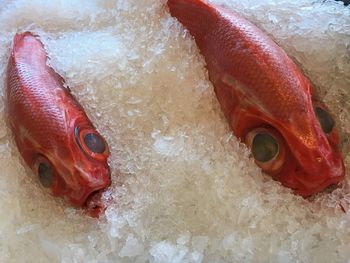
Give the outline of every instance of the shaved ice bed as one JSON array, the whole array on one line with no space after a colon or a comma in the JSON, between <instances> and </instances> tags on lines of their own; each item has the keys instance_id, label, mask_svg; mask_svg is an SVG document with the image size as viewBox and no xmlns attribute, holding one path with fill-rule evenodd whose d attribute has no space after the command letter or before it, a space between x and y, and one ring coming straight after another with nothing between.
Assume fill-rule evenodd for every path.
<instances>
[{"instance_id":1,"label":"shaved ice bed","mask_svg":"<svg viewBox=\"0 0 350 263\"><path fill-rule=\"evenodd\" d=\"M51 0L2 0L0 6L0 74L1 108L0 143L0 262L219 262L347 262L350 258L350 212L344 213L339 206L350 202L350 192L346 187L325 191L309 201L293 195L290 191L260 172L249 156L248 150L232 134L221 111L205 69L205 64L188 32L168 14L164 0ZM76 97L110 145L111 151L110 163L113 183L103 197L113 199L105 213L99 220L91 219L62 201L54 198L40 187L38 180L23 164L4 119L4 79L11 42L15 32L26 30L37 33L46 46L52 67L64 77ZM214 0L239 12L274 38L302 68L317 87L319 96L324 100L334 115L341 133L342 148L349 175L350 153L350 19L350 7L344 7L342 2L317 0L313 1L265 0Z\"/></svg>"}]
</instances>

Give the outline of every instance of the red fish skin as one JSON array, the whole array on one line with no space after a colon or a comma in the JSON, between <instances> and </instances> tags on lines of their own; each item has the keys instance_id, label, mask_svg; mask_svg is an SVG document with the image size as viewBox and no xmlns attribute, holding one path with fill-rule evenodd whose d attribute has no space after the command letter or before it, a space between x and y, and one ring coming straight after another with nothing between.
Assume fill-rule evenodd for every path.
<instances>
[{"instance_id":1,"label":"red fish skin","mask_svg":"<svg viewBox=\"0 0 350 263\"><path fill-rule=\"evenodd\" d=\"M324 133L313 110L316 105L326 110L324 105L312 97L313 88L311 83L282 49L260 29L231 10L221 6L211 4L203 0L168 0L168 5L171 15L177 19L187 28L194 38L198 47L206 62L210 80L213 84L218 100L229 123L236 136L244 141L247 134L253 129L259 127L265 127L280 138L280 142L284 149L284 162L280 169L275 171L264 171L284 185L293 189L296 194L306 197L316 193L331 185L343 180L345 176L345 169L342 157L338 150L338 136L335 128L328 134Z\"/></svg>"},{"instance_id":2,"label":"red fish skin","mask_svg":"<svg viewBox=\"0 0 350 263\"><path fill-rule=\"evenodd\" d=\"M80 105L65 86L63 78L47 65L47 55L43 45L37 37L28 31L24 33L15 35L7 70L7 112L9 125L13 133L16 144L26 164L37 174L39 162L43 158L47 159L54 169L51 190L53 195L63 197L75 207L84 207L88 198L95 193L99 194L111 184L109 167L107 161L109 154L107 143L104 153L94 153L85 151L76 139L75 132L84 133L93 133L100 136ZM91 207L92 214L96 215ZM101 207L95 209L101 210Z\"/></svg>"}]
</instances>

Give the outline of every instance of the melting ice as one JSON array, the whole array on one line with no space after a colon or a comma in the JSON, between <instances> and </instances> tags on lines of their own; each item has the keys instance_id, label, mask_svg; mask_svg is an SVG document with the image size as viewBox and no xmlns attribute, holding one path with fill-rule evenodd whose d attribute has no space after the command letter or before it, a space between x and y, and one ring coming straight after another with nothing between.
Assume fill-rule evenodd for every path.
<instances>
[{"instance_id":1,"label":"melting ice","mask_svg":"<svg viewBox=\"0 0 350 263\"><path fill-rule=\"evenodd\" d=\"M0 74L3 81L12 38L16 31L31 30L40 35L49 53L50 63L66 80L72 91L109 143L112 153L110 160L113 184L108 193L114 200L102 218L97 221L89 218L43 191L32 174L25 167L5 125L2 98L0 102L0 162L2 173L0 177L0 262L243 262L347 262L350 258L350 215L339 210L339 200L350 201L343 189L322 193L311 202L295 196L288 190L261 173L250 159L248 151L232 135L218 105L206 72L203 60L189 34L167 12L164 0L53 0L2 0L0 11ZM299 65L319 88L318 93L335 115L342 134L342 149L349 168L350 150L348 139L350 131L350 8L337 1L311 0L288 1L284 0L211 0L226 5L242 14L276 40ZM0 93L3 97L4 85L0 81Z\"/></svg>"}]
</instances>

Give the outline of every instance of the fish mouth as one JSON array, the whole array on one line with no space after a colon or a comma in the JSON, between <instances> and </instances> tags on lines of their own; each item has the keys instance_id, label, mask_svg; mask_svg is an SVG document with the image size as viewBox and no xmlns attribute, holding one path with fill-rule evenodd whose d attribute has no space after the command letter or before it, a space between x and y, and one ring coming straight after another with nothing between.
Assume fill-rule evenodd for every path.
<instances>
[{"instance_id":1,"label":"fish mouth","mask_svg":"<svg viewBox=\"0 0 350 263\"><path fill-rule=\"evenodd\" d=\"M321 174L321 176L325 178L317 184L307 180L303 180L302 178L307 178L307 175L303 174L298 174L299 178L298 176L299 187L290 187L293 189L294 193L300 195L305 198L309 197L337 184L339 184L344 179L345 175L345 169L343 165L337 170L330 173L325 173L325 175ZM316 181L319 177L313 177Z\"/></svg>"},{"instance_id":2,"label":"fish mouth","mask_svg":"<svg viewBox=\"0 0 350 263\"><path fill-rule=\"evenodd\" d=\"M99 218L100 215L105 211L107 207L110 203L108 198L104 194L110 185L111 183L109 169L107 173L99 171L99 173L94 177L98 177L100 180L92 185L90 183L90 187L86 188L85 192L80 200L80 207L84 209L84 213L94 218Z\"/></svg>"},{"instance_id":3,"label":"fish mouth","mask_svg":"<svg viewBox=\"0 0 350 263\"><path fill-rule=\"evenodd\" d=\"M299 188L293 189L294 193L303 197L306 198L310 197L320 192L327 190L328 188L331 189L333 188L340 183L343 178L342 177L340 178L334 178L326 180L314 187L310 189Z\"/></svg>"},{"instance_id":4,"label":"fish mouth","mask_svg":"<svg viewBox=\"0 0 350 263\"><path fill-rule=\"evenodd\" d=\"M103 201L102 198L102 194L104 193L105 189L99 189L101 190L97 190L90 193L87 197L83 207L85 211L85 213L89 215L94 218L99 218L100 215L106 210L107 206Z\"/></svg>"}]
</instances>

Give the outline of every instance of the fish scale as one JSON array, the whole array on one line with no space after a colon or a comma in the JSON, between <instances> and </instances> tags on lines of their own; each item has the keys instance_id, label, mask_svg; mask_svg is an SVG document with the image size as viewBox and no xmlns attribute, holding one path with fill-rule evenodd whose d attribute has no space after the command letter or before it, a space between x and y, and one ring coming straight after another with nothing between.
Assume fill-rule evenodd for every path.
<instances>
[{"instance_id":1,"label":"fish scale","mask_svg":"<svg viewBox=\"0 0 350 263\"><path fill-rule=\"evenodd\" d=\"M241 19L231 15L226 22L218 22L217 26L222 28L216 31L216 27L209 27L205 34L207 39L217 40L217 45L207 45L202 50L203 54L207 57L208 69L219 74L224 70L232 75L232 77L246 86L246 90L256 95L265 106L273 114L285 120L289 119L291 111L301 109L306 105L309 98L298 92L298 89L289 89L290 86L302 86L298 78L290 77L285 71L285 65L292 63L287 56L281 49L275 47L276 44L251 25L244 23ZM215 60L220 60L222 63L218 69L211 62L216 56ZM287 98L281 103L274 103L281 100L280 92ZM279 76L283 74L283 78L274 77ZM235 43L233 47L230 43Z\"/></svg>"},{"instance_id":2,"label":"fish scale","mask_svg":"<svg viewBox=\"0 0 350 263\"><path fill-rule=\"evenodd\" d=\"M18 120L17 125L26 127L29 132L29 134L32 138L41 140L41 147L48 149L54 149L58 141L65 142L67 131L67 125L64 124L64 118L63 109L56 105L59 105L57 100L53 93L54 89L41 89L35 88L44 83L48 81L43 80L41 76L36 77L29 65L25 63L18 63L17 70L13 68L12 72L7 73L10 77L11 81L8 97L10 108L9 114L12 116L19 116L15 112L21 111L20 117L26 117ZM52 122L53 118L58 120L56 122ZM45 136L48 134L53 135L49 137ZM13 76L19 76L14 78Z\"/></svg>"}]
</instances>

